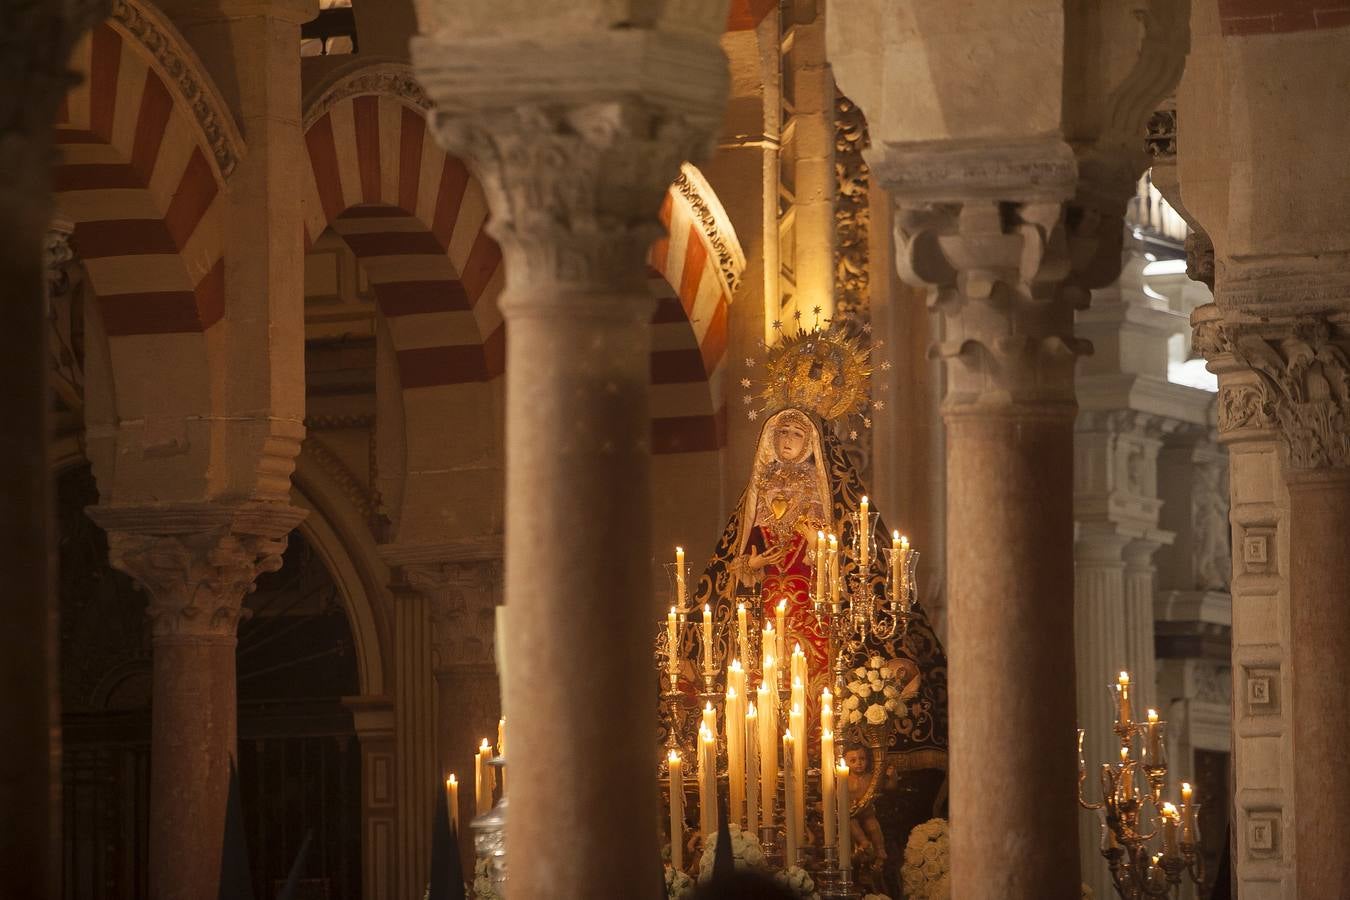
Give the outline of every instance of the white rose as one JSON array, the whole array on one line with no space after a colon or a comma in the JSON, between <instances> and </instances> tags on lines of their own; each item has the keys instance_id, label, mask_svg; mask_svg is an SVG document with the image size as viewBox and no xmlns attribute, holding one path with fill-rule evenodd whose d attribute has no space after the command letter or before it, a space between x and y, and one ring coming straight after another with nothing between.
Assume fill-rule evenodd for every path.
<instances>
[{"instance_id":1,"label":"white rose","mask_svg":"<svg viewBox=\"0 0 1350 900\"><path fill-rule=\"evenodd\" d=\"M848 722L851 724L855 724L861 721L862 715L855 709L848 714Z\"/></svg>"},{"instance_id":2,"label":"white rose","mask_svg":"<svg viewBox=\"0 0 1350 900\"><path fill-rule=\"evenodd\" d=\"M898 707L898 702L893 699L888 699L885 703L886 709L895 712Z\"/></svg>"},{"instance_id":3,"label":"white rose","mask_svg":"<svg viewBox=\"0 0 1350 900\"><path fill-rule=\"evenodd\" d=\"M892 675L890 668L886 667L882 667L880 670L880 674L882 678L889 679Z\"/></svg>"},{"instance_id":4,"label":"white rose","mask_svg":"<svg viewBox=\"0 0 1350 900\"><path fill-rule=\"evenodd\" d=\"M888 685L883 688L883 692L885 696L889 698L898 696L898 692L892 685Z\"/></svg>"},{"instance_id":5,"label":"white rose","mask_svg":"<svg viewBox=\"0 0 1350 900\"><path fill-rule=\"evenodd\" d=\"M873 669L880 669L883 663L881 656L872 656L869 661L869 666Z\"/></svg>"},{"instance_id":6,"label":"white rose","mask_svg":"<svg viewBox=\"0 0 1350 900\"><path fill-rule=\"evenodd\" d=\"M855 668L855 675L859 677L859 678L864 677L866 673L866 669L862 667Z\"/></svg>"},{"instance_id":7,"label":"white rose","mask_svg":"<svg viewBox=\"0 0 1350 900\"><path fill-rule=\"evenodd\" d=\"M850 696L845 700L843 705L845 709L852 710L856 710L859 704L859 698L856 696Z\"/></svg>"},{"instance_id":8,"label":"white rose","mask_svg":"<svg viewBox=\"0 0 1350 900\"><path fill-rule=\"evenodd\" d=\"M880 725L886 720L887 716L886 710L881 705L873 704L867 708L865 715L867 722L873 725Z\"/></svg>"}]
</instances>

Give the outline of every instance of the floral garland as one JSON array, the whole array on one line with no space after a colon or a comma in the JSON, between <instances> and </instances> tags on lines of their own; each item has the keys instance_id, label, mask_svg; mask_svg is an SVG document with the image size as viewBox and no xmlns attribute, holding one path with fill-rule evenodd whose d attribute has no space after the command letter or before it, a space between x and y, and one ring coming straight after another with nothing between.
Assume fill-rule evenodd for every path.
<instances>
[{"instance_id":1,"label":"floral garland","mask_svg":"<svg viewBox=\"0 0 1350 900\"><path fill-rule=\"evenodd\" d=\"M676 869L667 864L664 870L666 895L668 900L689 900L694 896L695 884L692 878L684 872Z\"/></svg>"},{"instance_id":2,"label":"floral garland","mask_svg":"<svg viewBox=\"0 0 1350 900\"><path fill-rule=\"evenodd\" d=\"M903 686L898 684L894 678L895 672L881 657L873 655L865 665L853 669L854 679L845 684L848 695L843 702L844 716L847 724L865 723L872 726L881 726L899 715L905 697L902 692Z\"/></svg>"},{"instance_id":3,"label":"floral garland","mask_svg":"<svg viewBox=\"0 0 1350 900\"><path fill-rule=\"evenodd\" d=\"M783 870L779 870L774 873L774 881L800 900L820 900L820 895L816 890L816 886L810 875L800 867L794 866Z\"/></svg>"},{"instance_id":4,"label":"floral garland","mask_svg":"<svg viewBox=\"0 0 1350 900\"><path fill-rule=\"evenodd\" d=\"M768 862L762 847L754 835L744 830L737 824L730 824L728 828L731 837L732 853L735 870L765 871L768 867ZM698 882L705 883L711 879L715 857L717 833L708 834L704 841L704 848L698 863Z\"/></svg>"},{"instance_id":5,"label":"floral garland","mask_svg":"<svg viewBox=\"0 0 1350 900\"><path fill-rule=\"evenodd\" d=\"M947 819L935 818L915 827L911 832L905 848L901 871L904 894L910 900L950 900L950 842Z\"/></svg>"}]
</instances>

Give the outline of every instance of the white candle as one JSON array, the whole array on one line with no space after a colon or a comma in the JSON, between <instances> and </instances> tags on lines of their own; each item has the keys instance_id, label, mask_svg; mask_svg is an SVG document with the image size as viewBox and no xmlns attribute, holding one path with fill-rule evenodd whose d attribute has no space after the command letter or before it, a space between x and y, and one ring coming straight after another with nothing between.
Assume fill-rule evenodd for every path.
<instances>
[{"instance_id":1,"label":"white candle","mask_svg":"<svg viewBox=\"0 0 1350 900\"><path fill-rule=\"evenodd\" d=\"M700 730L699 787L700 811L700 828L705 840L717 830L716 798L716 737L705 728Z\"/></svg>"},{"instance_id":2,"label":"white candle","mask_svg":"<svg viewBox=\"0 0 1350 900\"><path fill-rule=\"evenodd\" d=\"M866 579L869 566L870 550L870 530L869 501L867 496L862 496L860 504L859 533L860 561L860 572L862 579Z\"/></svg>"},{"instance_id":3,"label":"white candle","mask_svg":"<svg viewBox=\"0 0 1350 900\"><path fill-rule=\"evenodd\" d=\"M799 835L797 828L797 817L796 804L797 788L795 783L794 768L792 761L795 756L795 743L790 729L784 733L782 741L783 755L783 772L785 807L785 868L796 864Z\"/></svg>"},{"instance_id":4,"label":"white candle","mask_svg":"<svg viewBox=\"0 0 1350 900\"><path fill-rule=\"evenodd\" d=\"M903 602L901 594L901 584L900 573L902 565L902 546L900 540L900 533L894 530L892 538L892 549L890 575L892 602L899 604Z\"/></svg>"},{"instance_id":5,"label":"white candle","mask_svg":"<svg viewBox=\"0 0 1350 900\"><path fill-rule=\"evenodd\" d=\"M672 606L668 614L667 625L667 634L669 653L667 664L668 676L670 683L669 687L672 692L677 689L679 647L678 642L678 617L676 607Z\"/></svg>"},{"instance_id":6,"label":"white candle","mask_svg":"<svg viewBox=\"0 0 1350 900\"><path fill-rule=\"evenodd\" d=\"M677 547L675 559L676 577L676 592L677 606L680 610L684 610L686 605L685 555L682 547Z\"/></svg>"},{"instance_id":7,"label":"white candle","mask_svg":"<svg viewBox=\"0 0 1350 900\"><path fill-rule=\"evenodd\" d=\"M747 610L744 603L738 603L737 608L738 632L738 643L736 656L751 662L750 649L748 637L748 627Z\"/></svg>"},{"instance_id":8,"label":"white candle","mask_svg":"<svg viewBox=\"0 0 1350 900\"><path fill-rule=\"evenodd\" d=\"M746 748L744 774L746 785L746 811L745 828L753 836L757 836L759 824L760 762L759 720L756 703L750 702L747 707L743 723L745 744Z\"/></svg>"},{"instance_id":9,"label":"white candle","mask_svg":"<svg viewBox=\"0 0 1350 900\"><path fill-rule=\"evenodd\" d=\"M1194 828L1195 806L1192 801L1193 791L1190 784L1183 782L1180 787L1181 799L1182 832L1181 839L1183 844L1195 844L1195 832Z\"/></svg>"},{"instance_id":10,"label":"white candle","mask_svg":"<svg viewBox=\"0 0 1350 900\"><path fill-rule=\"evenodd\" d=\"M844 761L840 760L835 768L836 780L836 794L838 826L838 854L840 867L843 872L851 873L851 804L849 782L850 769Z\"/></svg>"},{"instance_id":11,"label":"white candle","mask_svg":"<svg viewBox=\"0 0 1350 900\"><path fill-rule=\"evenodd\" d=\"M459 833L459 786L456 774L451 773L446 782L447 800L452 828L457 836Z\"/></svg>"},{"instance_id":12,"label":"white candle","mask_svg":"<svg viewBox=\"0 0 1350 900\"><path fill-rule=\"evenodd\" d=\"M776 657L776 633L771 622L765 625L762 631L761 648L762 653L761 674L761 679L772 682L776 681L770 671Z\"/></svg>"},{"instance_id":13,"label":"white candle","mask_svg":"<svg viewBox=\"0 0 1350 900\"><path fill-rule=\"evenodd\" d=\"M505 761L506 755L506 732L505 717L500 717L498 725L497 755ZM501 785L504 797L506 789L506 766L500 766Z\"/></svg>"},{"instance_id":14,"label":"white candle","mask_svg":"<svg viewBox=\"0 0 1350 900\"><path fill-rule=\"evenodd\" d=\"M1118 723L1123 724L1129 724L1132 719L1132 714L1129 691L1130 683L1130 677L1128 672L1121 670L1116 687L1118 698Z\"/></svg>"},{"instance_id":15,"label":"white candle","mask_svg":"<svg viewBox=\"0 0 1350 900\"><path fill-rule=\"evenodd\" d=\"M683 838L684 796L682 759L678 751L671 750L668 757L668 764L670 776L670 836L672 867L678 871L683 869Z\"/></svg>"},{"instance_id":16,"label":"white candle","mask_svg":"<svg viewBox=\"0 0 1350 900\"><path fill-rule=\"evenodd\" d=\"M817 531L816 554L814 562L816 571L816 601L823 603L827 601L827 573L829 566L829 559L827 555L825 533L821 531Z\"/></svg>"},{"instance_id":17,"label":"white candle","mask_svg":"<svg viewBox=\"0 0 1350 900\"><path fill-rule=\"evenodd\" d=\"M705 673L714 671L713 658L713 618L710 604L705 604L703 612L702 628L703 640L703 656Z\"/></svg>"},{"instance_id":18,"label":"white candle","mask_svg":"<svg viewBox=\"0 0 1350 900\"><path fill-rule=\"evenodd\" d=\"M833 733L830 729L822 727L821 738L821 776L822 798L823 838L825 847L834 845L836 838L835 826L837 814L835 796L835 765Z\"/></svg>"},{"instance_id":19,"label":"white candle","mask_svg":"<svg viewBox=\"0 0 1350 900\"><path fill-rule=\"evenodd\" d=\"M1146 729L1145 742L1147 753L1147 757L1144 761L1147 766L1155 766L1159 764L1161 753L1161 724L1156 709L1149 708L1146 713Z\"/></svg>"},{"instance_id":20,"label":"white candle","mask_svg":"<svg viewBox=\"0 0 1350 900\"><path fill-rule=\"evenodd\" d=\"M712 706L709 700L704 706L701 728L707 731L715 737L717 733L717 718L715 709Z\"/></svg>"},{"instance_id":21,"label":"white candle","mask_svg":"<svg viewBox=\"0 0 1350 900\"><path fill-rule=\"evenodd\" d=\"M772 827L774 823L774 812L778 773L778 753L774 690L771 682L764 681L758 688L758 710L760 762L760 803L764 825Z\"/></svg>"},{"instance_id":22,"label":"white candle","mask_svg":"<svg viewBox=\"0 0 1350 900\"><path fill-rule=\"evenodd\" d=\"M476 814L481 815L492 809L493 799L492 773L488 762L491 758L492 751L488 741L485 737L481 742L475 762L476 786Z\"/></svg>"},{"instance_id":23,"label":"white candle","mask_svg":"<svg viewBox=\"0 0 1350 900\"><path fill-rule=\"evenodd\" d=\"M833 605L833 611L837 613L839 608L842 589L839 568L838 542L836 535L830 534L828 539L829 543L828 555L830 571L830 585L831 601Z\"/></svg>"},{"instance_id":24,"label":"white candle","mask_svg":"<svg viewBox=\"0 0 1350 900\"><path fill-rule=\"evenodd\" d=\"M786 655L785 651L786 645L786 622L787 600L781 599L776 608L776 630L778 646L775 655L778 659L783 659Z\"/></svg>"},{"instance_id":25,"label":"white candle","mask_svg":"<svg viewBox=\"0 0 1350 900\"><path fill-rule=\"evenodd\" d=\"M742 704L743 697L734 684L727 689L725 713L727 742L728 791L729 798L728 823L741 824L745 788L744 773L744 714Z\"/></svg>"},{"instance_id":26,"label":"white candle","mask_svg":"<svg viewBox=\"0 0 1350 900\"><path fill-rule=\"evenodd\" d=\"M789 729L794 736L794 752L792 758L794 792L793 807L796 832L800 839L805 833L804 827L805 809L805 779L808 744L806 733L804 708L795 704L791 711L789 721Z\"/></svg>"}]
</instances>

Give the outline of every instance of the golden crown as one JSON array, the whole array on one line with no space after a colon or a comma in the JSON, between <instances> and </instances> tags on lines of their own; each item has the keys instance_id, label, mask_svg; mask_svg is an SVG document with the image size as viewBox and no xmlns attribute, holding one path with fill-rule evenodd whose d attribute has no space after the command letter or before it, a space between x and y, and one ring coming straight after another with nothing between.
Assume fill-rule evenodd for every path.
<instances>
[{"instance_id":1,"label":"golden crown","mask_svg":"<svg viewBox=\"0 0 1350 900\"><path fill-rule=\"evenodd\" d=\"M758 395L760 405L756 409L754 393L746 393L743 398L751 420L789 408L797 408L813 414L827 422L854 415L862 415L865 428L871 426L869 408L884 408L884 400L870 401L871 352L881 344L865 345L865 338L871 327L848 320L827 320L827 327L802 328L798 316L796 334L786 334L780 321L772 324L780 339L766 352L764 381ZM742 387L751 388L749 378L742 380ZM753 360L747 360L747 365L753 366ZM883 361L882 368L890 368Z\"/></svg>"}]
</instances>

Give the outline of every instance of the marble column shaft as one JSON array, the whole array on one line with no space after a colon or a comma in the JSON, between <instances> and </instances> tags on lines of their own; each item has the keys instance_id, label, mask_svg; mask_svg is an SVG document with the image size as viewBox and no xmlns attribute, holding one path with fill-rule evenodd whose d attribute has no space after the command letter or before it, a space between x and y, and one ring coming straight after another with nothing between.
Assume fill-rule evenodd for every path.
<instances>
[{"instance_id":1,"label":"marble column shaft","mask_svg":"<svg viewBox=\"0 0 1350 900\"><path fill-rule=\"evenodd\" d=\"M510 726L509 900L555 896L658 897L658 797L655 773L656 713L651 694L651 639L657 616L651 596L649 366L651 299L646 286L645 252L660 232L656 212L683 159L698 160L707 150L726 90L725 61L714 39L679 39L632 28L557 37L551 45L530 44L530 73L514 80L501 64L520 50L442 37L413 43L420 77L438 107L432 122L443 145L472 164L489 198L492 234L502 246L508 279L499 304L506 323L506 354L505 712Z\"/></svg>"},{"instance_id":2,"label":"marble column shaft","mask_svg":"<svg viewBox=\"0 0 1350 900\"><path fill-rule=\"evenodd\" d=\"M0 76L0 93L7 99L0 117L0 279L7 303L0 367L0 418L6 423L0 442L0 493L5 499L0 515L0 556L5 570L7 599L0 614L0 718L6 732L0 751L0 864L7 894L28 898L59 897L61 881L61 828L58 658L59 608L53 579L52 500L49 460L48 322L44 293L43 242L53 214L50 177L53 156L52 129L58 106L72 83L65 61L88 28L107 13L107 2L80 0L61 4L6 4L0 20L7 36L5 73Z\"/></svg>"},{"instance_id":3,"label":"marble column shaft","mask_svg":"<svg viewBox=\"0 0 1350 900\"><path fill-rule=\"evenodd\" d=\"M132 576L149 595L148 610L152 631L151 772L149 822L149 895L152 900L193 900L218 894L229 764L236 751L237 723L235 649L244 596L252 590L258 573L280 569L286 534L304 514L288 507L254 510L251 533L237 531L226 522L232 511L204 507L175 513L95 507L89 513L108 531L110 564Z\"/></svg>"},{"instance_id":4,"label":"marble column shaft","mask_svg":"<svg viewBox=\"0 0 1350 900\"><path fill-rule=\"evenodd\" d=\"M947 433L947 554L950 615L947 644L950 659L952 894L967 900L1071 900L1079 895L1075 750L1073 492L1074 358L1084 348L1073 335L1073 307L1088 295L1068 283L1072 234L1065 224L1065 202L1074 192L1076 169L1068 147L1054 140L1005 148L939 148L892 152L875 171L894 195L897 266L906 281L932 286L930 304L942 314L942 333L932 352L945 361L948 383L942 411Z\"/></svg>"}]
</instances>

